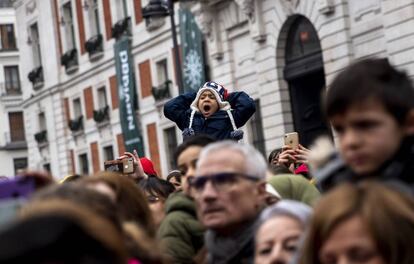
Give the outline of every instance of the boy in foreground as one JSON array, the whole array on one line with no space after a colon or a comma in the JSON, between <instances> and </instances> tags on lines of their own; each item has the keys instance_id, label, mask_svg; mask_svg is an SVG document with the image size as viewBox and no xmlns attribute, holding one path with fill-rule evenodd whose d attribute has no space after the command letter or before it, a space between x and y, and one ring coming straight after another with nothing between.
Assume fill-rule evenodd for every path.
<instances>
[{"instance_id":1,"label":"boy in foreground","mask_svg":"<svg viewBox=\"0 0 414 264\"><path fill-rule=\"evenodd\" d=\"M410 80L407 75L391 66L387 59L367 59L354 63L348 67L336 77L327 93L325 105L325 112L337 135L340 155L346 165L340 172L333 172L321 182L322 188L335 185L343 181L358 181L364 179L374 178L381 181L390 182L399 186L400 188L414 190L414 89Z\"/></svg>"}]
</instances>

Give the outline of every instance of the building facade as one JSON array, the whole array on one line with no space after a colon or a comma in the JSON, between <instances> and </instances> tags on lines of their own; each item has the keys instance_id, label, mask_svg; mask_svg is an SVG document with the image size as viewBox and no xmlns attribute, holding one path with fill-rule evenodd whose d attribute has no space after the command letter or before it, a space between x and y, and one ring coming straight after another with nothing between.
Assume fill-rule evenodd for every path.
<instances>
[{"instance_id":1,"label":"building facade","mask_svg":"<svg viewBox=\"0 0 414 264\"><path fill-rule=\"evenodd\" d=\"M19 74L20 70L19 65L19 57L18 34L16 30L16 25L15 12L12 1L5 0L0 2L0 120L3 120L0 123L0 160L2 165L0 169L0 175L7 176L17 175L20 169L24 169L28 166L27 151L27 147L25 131L24 116L22 105L22 92Z\"/></svg>"},{"instance_id":2,"label":"building facade","mask_svg":"<svg viewBox=\"0 0 414 264\"><path fill-rule=\"evenodd\" d=\"M117 156L125 150L119 116L119 102L115 70L113 34L129 34L136 88L138 110L136 114L144 142L145 155L154 161L157 171L164 176L173 166L172 154L176 145L181 141L180 131L162 115L162 106L168 98L178 95L175 74L170 25L168 19L144 21L141 10L150 0L41 0L16 0L15 4L19 38L21 87L23 91L24 122L28 147L29 167L49 169L57 178L72 173L91 173L103 169L103 161ZM331 132L320 113L320 95L337 73L355 59L370 56L386 56L397 66L407 70L410 75L414 74L414 60L412 55L414 0L347 0L198 0L174 5L190 8L205 39L209 76L232 91L244 90L255 99L258 111L245 127L245 141L252 143L265 154L281 146L284 133L297 130L303 143L308 146L317 135Z\"/></svg>"}]
</instances>

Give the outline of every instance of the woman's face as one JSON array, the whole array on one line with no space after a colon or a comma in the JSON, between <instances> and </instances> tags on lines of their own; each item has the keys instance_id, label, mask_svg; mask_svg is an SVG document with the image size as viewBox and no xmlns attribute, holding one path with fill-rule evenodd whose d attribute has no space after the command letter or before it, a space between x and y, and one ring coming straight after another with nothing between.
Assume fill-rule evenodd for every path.
<instances>
[{"instance_id":1,"label":"woman's face","mask_svg":"<svg viewBox=\"0 0 414 264\"><path fill-rule=\"evenodd\" d=\"M191 196L191 189L189 183L189 179L193 178L195 175L195 170L199 155L202 149L202 147L198 146L191 146L186 149L178 156L177 161L178 168L182 174L181 183L182 188L184 193L187 195Z\"/></svg>"},{"instance_id":2,"label":"woman's face","mask_svg":"<svg viewBox=\"0 0 414 264\"><path fill-rule=\"evenodd\" d=\"M285 264L289 263L297 249L300 237L303 232L303 228L299 221L289 216L276 216L265 222L259 229L256 235L255 264L263 264L272 263Z\"/></svg>"},{"instance_id":3,"label":"woman's face","mask_svg":"<svg viewBox=\"0 0 414 264\"><path fill-rule=\"evenodd\" d=\"M146 192L146 195L149 206L155 225L158 227L161 223L165 216L165 214L164 207L165 203L164 199L160 196L151 194L151 193Z\"/></svg>"},{"instance_id":4,"label":"woman's face","mask_svg":"<svg viewBox=\"0 0 414 264\"><path fill-rule=\"evenodd\" d=\"M385 261L379 253L372 238L363 223L360 217L355 216L339 224L331 233L327 240L323 244L319 253L319 259L322 264L352 264L356 263L361 264L385 264Z\"/></svg>"}]
</instances>

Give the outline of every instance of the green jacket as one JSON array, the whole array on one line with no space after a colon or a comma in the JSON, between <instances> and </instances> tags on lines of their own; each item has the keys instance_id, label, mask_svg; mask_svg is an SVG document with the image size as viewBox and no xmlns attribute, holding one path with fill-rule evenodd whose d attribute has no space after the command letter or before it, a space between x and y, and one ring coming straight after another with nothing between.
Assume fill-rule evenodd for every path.
<instances>
[{"instance_id":1,"label":"green jacket","mask_svg":"<svg viewBox=\"0 0 414 264\"><path fill-rule=\"evenodd\" d=\"M310 183L307 179L300 175L288 174L282 174L273 176L266 181L271 184L277 192L281 195L282 199L289 199L299 201L309 205L313 206L314 202L320 197L320 193L314 185Z\"/></svg>"},{"instance_id":2,"label":"green jacket","mask_svg":"<svg viewBox=\"0 0 414 264\"><path fill-rule=\"evenodd\" d=\"M204 229L201 224L197 219L195 203L191 198L181 192L173 194L167 199L165 207L166 211L166 216L159 227L158 236L166 253L171 259L173 263L193 263L193 259L197 253L202 247L204 243Z\"/></svg>"}]
</instances>

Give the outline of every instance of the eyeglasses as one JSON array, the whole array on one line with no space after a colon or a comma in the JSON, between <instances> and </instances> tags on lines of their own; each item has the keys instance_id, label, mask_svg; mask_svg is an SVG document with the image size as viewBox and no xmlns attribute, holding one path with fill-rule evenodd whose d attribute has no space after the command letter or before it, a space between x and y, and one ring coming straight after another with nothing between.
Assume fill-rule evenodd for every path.
<instances>
[{"instance_id":1,"label":"eyeglasses","mask_svg":"<svg viewBox=\"0 0 414 264\"><path fill-rule=\"evenodd\" d=\"M209 175L201 176L197 176L193 178L189 181L190 186L197 192L203 191L208 181L212 181L211 182L214 188L218 191L226 191L238 181L238 178L243 178L252 181L259 181L258 177L246 174L234 172L229 172L227 173L221 173Z\"/></svg>"}]
</instances>

